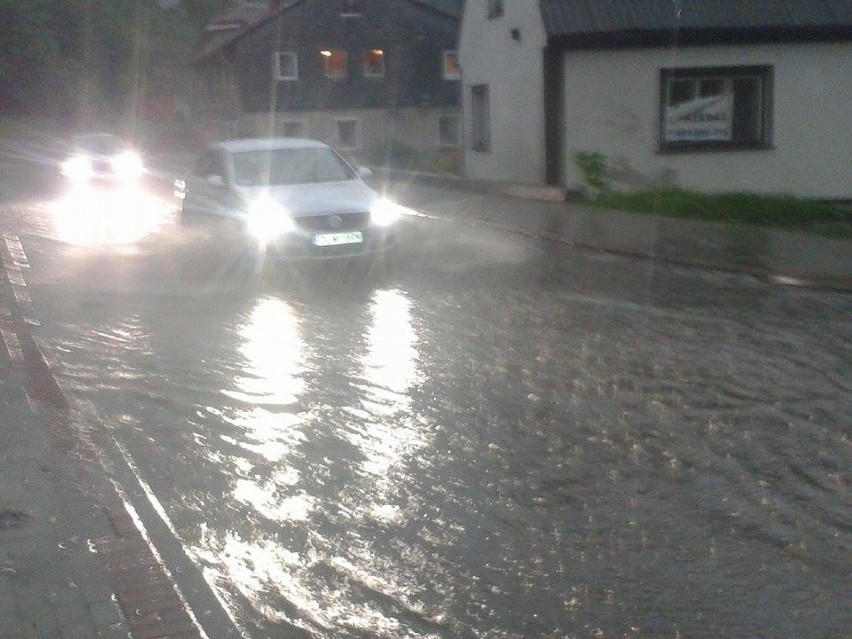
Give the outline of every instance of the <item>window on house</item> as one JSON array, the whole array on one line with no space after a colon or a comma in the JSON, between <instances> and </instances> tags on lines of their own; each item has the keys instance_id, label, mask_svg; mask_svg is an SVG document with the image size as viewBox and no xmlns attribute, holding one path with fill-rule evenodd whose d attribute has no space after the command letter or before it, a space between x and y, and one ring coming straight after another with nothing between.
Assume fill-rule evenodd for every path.
<instances>
[{"instance_id":1,"label":"window on house","mask_svg":"<svg viewBox=\"0 0 852 639\"><path fill-rule=\"evenodd\" d=\"M443 51L443 77L447 80L458 80L461 76L461 70L459 65L457 51Z\"/></svg>"},{"instance_id":2,"label":"window on house","mask_svg":"<svg viewBox=\"0 0 852 639\"><path fill-rule=\"evenodd\" d=\"M471 145L474 150L483 151L490 151L491 141L490 118L490 106L489 89L488 85L480 85L471 86Z\"/></svg>"},{"instance_id":3,"label":"window on house","mask_svg":"<svg viewBox=\"0 0 852 639\"><path fill-rule=\"evenodd\" d=\"M455 115L439 116L439 145L443 147L455 147L459 146L461 137L460 134L461 129L460 122L460 117Z\"/></svg>"},{"instance_id":4,"label":"window on house","mask_svg":"<svg viewBox=\"0 0 852 639\"><path fill-rule=\"evenodd\" d=\"M767 148L771 143L772 67L766 66L752 67L734 67L663 69L661 73L660 150L698 150Z\"/></svg>"},{"instance_id":5,"label":"window on house","mask_svg":"<svg viewBox=\"0 0 852 639\"><path fill-rule=\"evenodd\" d=\"M361 4L360 0L343 0L342 2L341 17L360 17L361 13Z\"/></svg>"},{"instance_id":6,"label":"window on house","mask_svg":"<svg viewBox=\"0 0 852 639\"><path fill-rule=\"evenodd\" d=\"M350 150L360 148L360 122L356 119L341 119L336 121L337 131L337 146L342 149Z\"/></svg>"},{"instance_id":7,"label":"window on house","mask_svg":"<svg viewBox=\"0 0 852 639\"><path fill-rule=\"evenodd\" d=\"M339 49L324 49L319 52L323 59L325 76L328 78L346 78L348 75L348 57L347 52Z\"/></svg>"},{"instance_id":8,"label":"window on house","mask_svg":"<svg viewBox=\"0 0 852 639\"><path fill-rule=\"evenodd\" d=\"M487 5L487 18L492 19L502 16L504 13L504 5L503 0L488 0Z\"/></svg>"},{"instance_id":9,"label":"window on house","mask_svg":"<svg viewBox=\"0 0 852 639\"><path fill-rule=\"evenodd\" d=\"M384 77L385 73L385 58L384 51L380 49L373 49L364 53L363 60L363 74L367 77Z\"/></svg>"},{"instance_id":10,"label":"window on house","mask_svg":"<svg viewBox=\"0 0 852 639\"><path fill-rule=\"evenodd\" d=\"M296 52L278 52L275 57L275 76L278 81L294 81L298 79L298 58Z\"/></svg>"},{"instance_id":11,"label":"window on house","mask_svg":"<svg viewBox=\"0 0 852 639\"><path fill-rule=\"evenodd\" d=\"M302 138L306 137L306 123L303 121L287 121L280 123L279 132L282 137L291 138Z\"/></svg>"}]
</instances>

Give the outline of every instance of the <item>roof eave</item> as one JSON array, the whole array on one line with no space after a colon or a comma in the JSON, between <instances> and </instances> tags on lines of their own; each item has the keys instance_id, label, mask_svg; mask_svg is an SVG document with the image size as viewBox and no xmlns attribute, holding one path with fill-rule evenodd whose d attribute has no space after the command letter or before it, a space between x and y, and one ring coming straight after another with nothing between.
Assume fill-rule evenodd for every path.
<instances>
[{"instance_id":1,"label":"roof eave","mask_svg":"<svg viewBox=\"0 0 852 639\"><path fill-rule=\"evenodd\" d=\"M217 55L222 53L236 42L242 39L278 18L284 13L304 0L290 0L290 2L283 4L277 8L271 9L267 15L260 19L252 23L247 25L232 36L214 48L209 51L202 52L193 62L193 67L199 67L212 61Z\"/></svg>"},{"instance_id":2,"label":"roof eave","mask_svg":"<svg viewBox=\"0 0 852 639\"><path fill-rule=\"evenodd\" d=\"M696 46L744 44L801 43L852 40L852 25L828 25L824 26L799 26L748 28L712 28L657 30L637 30L614 32L558 34L549 36L547 44L565 49L621 49L678 46Z\"/></svg>"}]
</instances>

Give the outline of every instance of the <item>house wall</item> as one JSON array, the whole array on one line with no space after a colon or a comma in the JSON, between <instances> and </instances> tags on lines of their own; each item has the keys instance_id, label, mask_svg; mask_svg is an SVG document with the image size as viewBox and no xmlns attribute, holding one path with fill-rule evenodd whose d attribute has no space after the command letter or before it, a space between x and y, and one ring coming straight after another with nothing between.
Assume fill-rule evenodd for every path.
<instances>
[{"instance_id":1,"label":"house wall","mask_svg":"<svg viewBox=\"0 0 852 639\"><path fill-rule=\"evenodd\" d=\"M395 109L368 109L304 110L276 113L273 125L269 113L245 115L246 129L253 135L263 136L283 134L285 122L298 122L304 125L304 136L327 143L349 156L360 161L368 161L370 155L390 139L397 140L411 147L422 149L439 149L439 120L441 116L460 116L458 107L412 107ZM359 135L358 145L352 147L345 146L337 135L337 120L352 119L358 121ZM447 152L456 152L455 148L447 147ZM276 130L270 131L271 125Z\"/></svg>"},{"instance_id":2,"label":"house wall","mask_svg":"<svg viewBox=\"0 0 852 639\"><path fill-rule=\"evenodd\" d=\"M572 187L582 184L582 177L575 164L576 153L585 151L602 152L614 167L622 188L633 189L668 183L706 192L741 191L784 193L823 198L852 198L852 119L849 115L852 102L852 47L849 42L831 43L698 47L612 51L566 51L564 61L565 138L563 164L565 186ZM774 91L771 149L765 150L659 153L660 69L675 67L710 67L730 65L771 65L774 70ZM535 82L529 80L524 96L535 90Z\"/></svg>"},{"instance_id":3,"label":"house wall","mask_svg":"<svg viewBox=\"0 0 852 639\"><path fill-rule=\"evenodd\" d=\"M465 116L465 136L464 167L467 178L509 181L523 183L543 183L545 173L543 51L546 41L543 24L539 10L530 11L528 2L506 1L504 16L487 20L487 2L483 0L467 0L463 16L459 52L462 69L462 97ZM484 83L489 86L491 146L486 150L472 150L471 101L471 86ZM513 39L512 29L517 29L520 39Z\"/></svg>"},{"instance_id":4,"label":"house wall","mask_svg":"<svg viewBox=\"0 0 852 639\"><path fill-rule=\"evenodd\" d=\"M342 17L343 2L307 0L292 6L282 14L233 45L231 54L235 63L244 111L251 113L269 112L271 108L282 111L323 109L458 106L459 81L445 79L443 73L443 52L457 50L458 20L417 3L394 0L372 0L360 3L360 17ZM273 51L294 52L298 57L299 78L294 81L272 81ZM339 49L347 52L349 71L345 78L326 78L324 72L324 60L320 50ZM362 68L363 55L374 48L385 52L385 76L380 78L365 77Z\"/></svg>"}]
</instances>

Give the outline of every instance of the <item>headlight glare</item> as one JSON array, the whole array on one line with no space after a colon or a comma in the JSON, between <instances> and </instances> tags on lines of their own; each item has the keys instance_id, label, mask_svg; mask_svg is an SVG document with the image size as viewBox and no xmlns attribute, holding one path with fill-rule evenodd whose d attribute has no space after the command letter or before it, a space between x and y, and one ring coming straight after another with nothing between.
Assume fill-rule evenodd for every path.
<instances>
[{"instance_id":1,"label":"headlight glare","mask_svg":"<svg viewBox=\"0 0 852 639\"><path fill-rule=\"evenodd\" d=\"M387 199L383 198L375 203L371 208L371 219L373 223L379 226L389 226L396 222L405 211L403 207Z\"/></svg>"},{"instance_id":2,"label":"headlight glare","mask_svg":"<svg viewBox=\"0 0 852 639\"><path fill-rule=\"evenodd\" d=\"M140 156L136 153L131 151L127 151L113 158L111 162L113 170L120 179L127 182L132 182L138 180L142 175L144 171L144 167Z\"/></svg>"},{"instance_id":3,"label":"headlight glare","mask_svg":"<svg viewBox=\"0 0 852 639\"><path fill-rule=\"evenodd\" d=\"M269 243L278 237L294 231L296 227L291 215L284 207L266 198L261 198L250 203L247 218L247 229L250 235L263 244Z\"/></svg>"},{"instance_id":4,"label":"headlight glare","mask_svg":"<svg viewBox=\"0 0 852 639\"><path fill-rule=\"evenodd\" d=\"M92 177L94 172L92 163L90 159L84 156L75 156L64 162L62 166L62 173L73 182L80 183L86 182Z\"/></svg>"}]
</instances>

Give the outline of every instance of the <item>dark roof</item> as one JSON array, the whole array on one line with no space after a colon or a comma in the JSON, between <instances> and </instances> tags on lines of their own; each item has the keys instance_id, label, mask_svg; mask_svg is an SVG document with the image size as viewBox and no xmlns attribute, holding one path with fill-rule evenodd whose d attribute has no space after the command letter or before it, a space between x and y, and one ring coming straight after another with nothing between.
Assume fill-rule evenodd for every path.
<instances>
[{"instance_id":1,"label":"dark roof","mask_svg":"<svg viewBox=\"0 0 852 639\"><path fill-rule=\"evenodd\" d=\"M460 18L464 2L464 0L413 0L413 1L430 7L438 11L449 15L456 18Z\"/></svg>"},{"instance_id":2,"label":"dark roof","mask_svg":"<svg viewBox=\"0 0 852 639\"><path fill-rule=\"evenodd\" d=\"M852 37L852 1L848 0L539 0L546 31L550 39L569 46L629 46L634 44L691 43L715 43L730 38L734 41L796 40L823 39L827 37Z\"/></svg>"},{"instance_id":3,"label":"dark roof","mask_svg":"<svg viewBox=\"0 0 852 639\"><path fill-rule=\"evenodd\" d=\"M196 64L203 64L217 53L223 50L232 43L240 39L279 16L292 6L305 0L282 0L279 6L270 5L269 9L261 7L262 13L258 15L253 15L253 20L244 27L235 31L220 32L219 37L212 37L208 40L203 49L196 58ZM460 18L465 0L404 0L427 7L456 19Z\"/></svg>"},{"instance_id":4,"label":"dark roof","mask_svg":"<svg viewBox=\"0 0 852 639\"><path fill-rule=\"evenodd\" d=\"M205 60L235 39L244 30L263 21L271 13L268 5L260 5L237 0L225 12L208 22L205 29L207 33L203 47L197 58L199 60Z\"/></svg>"},{"instance_id":5,"label":"dark roof","mask_svg":"<svg viewBox=\"0 0 852 639\"><path fill-rule=\"evenodd\" d=\"M252 24L263 18L269 11L268 5L252 3L241 0L236 0L227 10L212 20L207 25L207 30L215 30L224 27L232 27L237 28Z\"/></svg>"}]
</instances>

